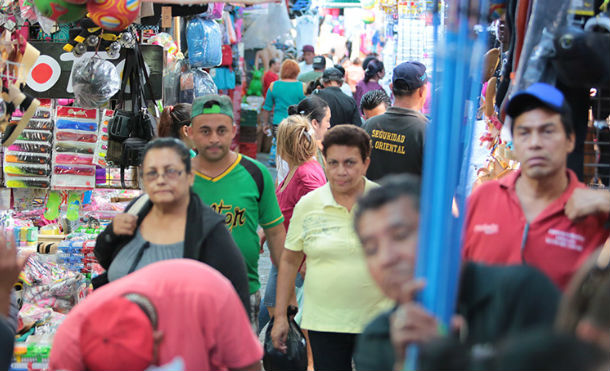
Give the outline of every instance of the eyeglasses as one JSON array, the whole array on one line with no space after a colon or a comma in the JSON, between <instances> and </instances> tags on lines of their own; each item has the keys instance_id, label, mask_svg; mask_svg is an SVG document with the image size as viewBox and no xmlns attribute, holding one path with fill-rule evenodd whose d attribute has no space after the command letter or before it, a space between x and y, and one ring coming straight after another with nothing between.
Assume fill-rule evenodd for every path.
<instances>
[{"instance_id":1,"label":"eyeglasses","mask_svg":"<svg viewBox=\"0 0 610 371\"><path fill-rule=\"evenodd\" d=\"M170 180L175 180L181 176L184 171L185 170L179 170L171 168L167 169L166 169L164 173L159 173L156 171L150 171L143 174L143 177L145 181L150 182L154 181L161 176L165 179Z\"/></svg>"}]
</instances>

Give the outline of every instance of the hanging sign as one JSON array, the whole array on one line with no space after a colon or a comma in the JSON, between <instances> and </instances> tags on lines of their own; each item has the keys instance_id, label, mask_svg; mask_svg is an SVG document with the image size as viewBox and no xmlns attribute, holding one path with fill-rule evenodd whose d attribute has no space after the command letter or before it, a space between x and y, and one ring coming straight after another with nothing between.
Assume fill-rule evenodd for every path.
<instances>
[{"instance_id":1,"label":"hanging sign","mask_svg":"<svg viewBox=\"0 0 610 371\"><path fill-rule=\"evenodd\" d=\"M40 51L40 55L34 64L27 77L25 91L29 94L38 98L74 98L71 80L71 74L73 63L77 57L72 53L63 51L63 43L55 43L32 41L31 45ZM162 98L163 55L163 47L156 45L141 45L140 49L148 72L155 100ZM121 75L125 62L125 50L121 49L119 57L113 59L105 52L99 52L98 56L108 60L117 66L118 71ZM79 58L94 56L95 52L88 52Z\"/></svg>"}]
</instances>

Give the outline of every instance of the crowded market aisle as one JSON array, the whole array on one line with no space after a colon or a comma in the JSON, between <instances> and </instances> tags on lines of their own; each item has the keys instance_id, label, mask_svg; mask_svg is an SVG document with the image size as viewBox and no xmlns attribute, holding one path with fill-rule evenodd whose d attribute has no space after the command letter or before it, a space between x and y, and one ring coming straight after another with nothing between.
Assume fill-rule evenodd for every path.
<instances>
[{"instance_id":1,"label":"crowded market aisle","mask_svg":"<svg viewBox=\"0 0 610 371\"><path fill-rule=\"evenodd\" d=\"M558 2L552 15L541 0L456 1L328 0L210 2L197 0L0 0L0 162L0 370L235 370L596 369L610 365L607 305L610 299L608 269L610 263L608 174L610 17L608 1Z\"/></svg>"}]
</instances>

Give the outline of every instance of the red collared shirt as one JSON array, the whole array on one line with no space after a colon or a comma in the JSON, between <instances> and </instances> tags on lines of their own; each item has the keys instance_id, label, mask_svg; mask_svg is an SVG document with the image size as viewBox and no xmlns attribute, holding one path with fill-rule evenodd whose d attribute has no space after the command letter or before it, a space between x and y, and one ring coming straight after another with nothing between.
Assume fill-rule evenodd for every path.
<instances>
[{"instance_id":1,"label":"red collared shirt","mask_svg":"<svg viewBox=\"0 0 610 371\"><path fill-rule=\"evenodd\" d=\"M546 274L563 290L584 259L607 239L608 231L603 227L608 216L604 214L591 215L577 222L570 221L565 214L564 207L575 189L585 187L571 170L568 170L569 184L565 192L537 216L531 223L527 223L515 190L515 184L521 172L515 171L498 181L490 181L477 188L469 198L466 218L463 255L464 259L482 263L507 265L526 263L538 268Z\"/></svg>"}]
</instances>

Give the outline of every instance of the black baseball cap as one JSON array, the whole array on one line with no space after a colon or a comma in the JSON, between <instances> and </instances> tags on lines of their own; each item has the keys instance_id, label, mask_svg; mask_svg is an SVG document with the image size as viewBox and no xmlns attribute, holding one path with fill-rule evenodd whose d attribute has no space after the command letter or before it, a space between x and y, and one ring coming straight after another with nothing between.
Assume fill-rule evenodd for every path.
<instances>
[{"instance_id":1,"label":"black baseball cap","mask_svg":"<svg viewBox=\"0 0 610 371\"><path fill-rule=\"evenodd\" d=\"M343 79L343 75L340 70L334 67L333 67L325 69L322 76L323 80L332 81L339 81Z\"/></svg>"},{"instance_id":2,"label":"black baseball cap","mask_svg":"<svg viewBox=\"0 0 610 371\"><path fill-rule=\"evenodd\" d=\"M325 60L324 56L318 55L313 58L313 68L318 70L322 69L322 70L326 68L326 58Z\"/></svg>"},{"instance_id":3,"label":"black baseball cap","mask_svg":"<svg viewBox=\"0 0 610 371\"><path fill-rule=\"evenodd\" d=\"M419 88L427 82L428 78L426 72L426 68L421 62L403 62L394 68L392 78L393 85L400 89L414 90Z\"/></svg>"},{"instance_id":4,"label":"black baseball cap","mask_svg":"<svg viewBox=\"0 0 610 371\"><path fill-rule=\"evenodd\" d=\"M335 68L340 71L344 78L345 76L345 69L339 64L335 64L334 67Z\"/></svg>"}]
</instances>

